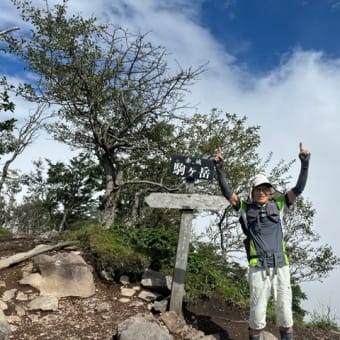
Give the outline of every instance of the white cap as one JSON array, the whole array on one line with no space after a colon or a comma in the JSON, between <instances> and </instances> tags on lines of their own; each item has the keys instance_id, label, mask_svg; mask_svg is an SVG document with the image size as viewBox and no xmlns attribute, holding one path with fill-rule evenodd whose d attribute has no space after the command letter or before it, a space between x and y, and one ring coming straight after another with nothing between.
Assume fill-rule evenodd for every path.
<instances>
[{"instance_id":1,"label":"white cap","mask_svg":"<svg viewBox=\"0 0 340 340\"><path fill-rule=\"evenodd\" d=\"M267 177L262 174L258 174L256 175L250 179L249 184L249 199L252 200L252 193L254 188L261 185L267 185L271 187L273 187Z\"/></svg>"},{"instance_id":2,"label":"white cap","mask_svg":"<svg viewBox=\"0 0 340 340\"><path fill-rule=\"evenodd\" d=\"M268 179L267 177L262 174L257 174L257 175L251 178L250 181L250 186L252 189L260 185L267 184L267 185L272 187L272 185Z\"/></svg>"}]
</instances>

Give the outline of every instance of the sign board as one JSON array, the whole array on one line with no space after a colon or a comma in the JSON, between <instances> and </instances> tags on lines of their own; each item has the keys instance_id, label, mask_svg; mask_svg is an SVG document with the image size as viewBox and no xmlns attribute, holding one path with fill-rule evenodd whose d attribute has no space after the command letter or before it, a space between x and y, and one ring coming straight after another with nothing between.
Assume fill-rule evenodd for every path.
<instances>
[{"instance_id":1,"label":"sign board","mask_svg":"<svg viewBox=\"0 0 340 340\"><path fill-rule=\"evenodd\" d=\"M145 201L150 207L157 208L163 208L185 210L187 209L192 210L205 210L218 211L226 209L230 204L228 200L223 196L212 195L194 194L189 193L185 194L156 193L152 193L145 197Z\"/></svg>"},{"instance_id":2,"label":"sign board","mask_svg":"<svg viewBox=\"0 0 340 340\"><path fill-rule=\"evenodd\" d=\"M210 159L206 159L187 156L180 155L176 155L171 158L170 170L170 174L173 175L187 178L188 179L209 180L213 180L214 170L214 162Z\"/></svg>"}]
</instances>

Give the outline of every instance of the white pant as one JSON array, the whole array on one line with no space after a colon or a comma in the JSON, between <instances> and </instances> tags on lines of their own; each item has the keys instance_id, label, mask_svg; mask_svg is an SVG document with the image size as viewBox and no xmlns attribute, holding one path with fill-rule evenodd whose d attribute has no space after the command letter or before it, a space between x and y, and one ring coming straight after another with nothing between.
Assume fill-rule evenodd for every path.
<instances>
[{"instance_id":1,"label":"white pant","mask_svg":"<svg viewBox=\"0 0 340 340\"><path fill-rule=\"evenodd\" d=\"M280 327L293 327L292 306L292 292L291 288L289 267L288 265L277 269L277 274L275 274L273 268L269 268L269 275L267 275L266 270L262 268L252 267L249 268L249 276L248 276L250 292L250 306L249 327L252 329L263 329L266 325L266 316L267 304L270 297L272 294L279 325Z\"/></svg>"}]
</instances>

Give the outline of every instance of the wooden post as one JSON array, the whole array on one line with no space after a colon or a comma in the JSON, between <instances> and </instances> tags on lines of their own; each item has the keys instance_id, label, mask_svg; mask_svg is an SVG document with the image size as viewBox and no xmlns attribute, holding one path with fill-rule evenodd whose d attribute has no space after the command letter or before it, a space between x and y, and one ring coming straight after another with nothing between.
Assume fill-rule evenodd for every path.
<instances>
[{"instance_id":1,"label":"wooden post","mask_svg":"<svg viewBox=\"0 0 340 340\"><path fill-rule=\"evenodd\" d=\"M175 311L178 315L182 315L182 307L183 297L185 292L184 288L185 280L185 275L187 264L191 234L192 223L193 217L193 209L181 209L181 220L180 225L179 238L177 247L176 258L175 266L173 274L171 294L170 304L169 311ZM189 194L193 192L194 184L194 180L187 180L187 186L186 190Z\"/></svg>"}]
</instances>

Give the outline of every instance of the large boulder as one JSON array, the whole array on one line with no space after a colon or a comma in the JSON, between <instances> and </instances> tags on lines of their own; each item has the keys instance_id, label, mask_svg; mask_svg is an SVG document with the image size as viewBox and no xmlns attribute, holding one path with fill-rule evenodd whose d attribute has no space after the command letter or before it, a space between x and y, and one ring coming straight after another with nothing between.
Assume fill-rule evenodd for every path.
<instances>
[{"instance_id":1,"label":"large boulder","mask_svg":"<svg viewBox=\"0 0 340 340\"><path fill-rule=\"evenodd\" d=\"M38 255L33 259L35 268L37 272L26 275L23 279L19 280L21 284L27 284L39 290L41 295L50 295L58 297L74 296L83 297L89 297L95 294L95 286L92 272L90 268L81 256L72 252L70 253L58 253L54 256L42 255Z\"/></svg>"}]
</instances>

